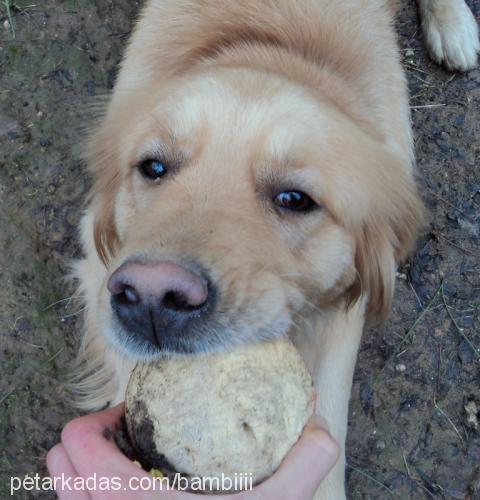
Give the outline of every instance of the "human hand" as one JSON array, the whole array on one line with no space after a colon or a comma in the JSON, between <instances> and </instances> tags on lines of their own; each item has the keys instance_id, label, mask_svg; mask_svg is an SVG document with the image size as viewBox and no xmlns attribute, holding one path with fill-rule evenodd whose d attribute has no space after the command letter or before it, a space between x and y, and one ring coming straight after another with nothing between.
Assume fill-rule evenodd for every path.
<instances>
[{"instance_id":1,"label":"human hand","mask_svg":"<svg viewBox=\"0 0 480 500\"><path fill-rule=\"evenodd\" d=\"M114 434L119 427L124 408L123 404L110 409L78 418L67 424L62 433L61 442L51 449L47 457L47 465L52 478L71 478L68 484L71 489L75 484L87 486L83 488L70 490L59 482L56 489L60 500L106 500L110 499L149 500L198 500L212 498L219 499L218 495L202 495L174 490L164 491L145 486L154 484L155 480L148 474L127 458L107 436ZM286 457L277 471L269 478L251 490L220 496L224 500L274 500L281 498L292 500L307 500L312 498L320 483L337 461L339 454L339 447L325 428L323 421L318 417L312 417L299 440ZM93 478L97 483L92 488Z\"/></svg>"}]
</instances>

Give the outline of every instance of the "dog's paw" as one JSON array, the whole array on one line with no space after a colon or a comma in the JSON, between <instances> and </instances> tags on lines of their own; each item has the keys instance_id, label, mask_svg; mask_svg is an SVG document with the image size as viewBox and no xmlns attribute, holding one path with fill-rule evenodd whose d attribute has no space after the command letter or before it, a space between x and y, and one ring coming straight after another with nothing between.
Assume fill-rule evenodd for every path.
<instances>
[{"instance_id":1,"label":"dog's paw","mask_svg":"<svg viewBox=\"0 0 480 500\"><path fill-rule=\"evenodd\" d=\"M422 26L427 46L432 58L437 62L444 65L451 70L466 71L475 67L477 63L477 54L480 50L479 34L477 22L469 8L463 0L449 0L445 1L432 0L425 2L428 6L423 12Z\"/></svg>"}]
</instances>

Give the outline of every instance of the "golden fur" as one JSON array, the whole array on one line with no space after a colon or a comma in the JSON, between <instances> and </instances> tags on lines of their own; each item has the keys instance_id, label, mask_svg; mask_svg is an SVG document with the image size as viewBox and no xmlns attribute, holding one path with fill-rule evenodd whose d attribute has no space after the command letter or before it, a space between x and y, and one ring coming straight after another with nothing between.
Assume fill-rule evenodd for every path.
<instances>
[{"instance_id":1,"label":"golden fur","mask_svg":"<svg viewBox=\"0 0 480 500\"><path fill-rule=\"evenodd\" d=\"M300 349L316 378L320 412L329 420L335 437L343 444L351 376L365 315L384 319L391 304L396 266L411 248L424 215L414 179L412 142L406 86L392 24L392 3L385 0L244 0L150 0L145 6L127 50L111 102L87 149L87 161L95 180L81 230L85 258L78 262L75 270L86 305L84 340L76 383L82 406L90 409L121 400L132 365L145 354L123 344L112 321L106 282L111 273L128 257L141 256L150 259L194 259L209 269L220 291L217 312L196 350L223 349L240 342L250 342L289 334ZM285 213L272 206L272 195L284 188L305 190L322 208L309 214ZM157 185L148 185L137 171L142 159L159 154L166 158L174 172ZM326 498L342 497L343 461L325 484ZM339 384L343 397L335 396Z\"/></svg>"}]
</instances>

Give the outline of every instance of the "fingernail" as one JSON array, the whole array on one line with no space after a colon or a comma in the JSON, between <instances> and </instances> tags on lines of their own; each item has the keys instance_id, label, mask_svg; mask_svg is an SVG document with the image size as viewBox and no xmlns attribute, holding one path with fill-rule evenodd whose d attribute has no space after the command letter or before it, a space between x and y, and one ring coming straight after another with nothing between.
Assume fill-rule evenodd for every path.
<instances>
[{"instance_id":1,"label":"fingernail","mask_svg":"<svg viewBox=\"0 0 480 500\"><path fill-rule=\"evenodd\" d=\"M323 417L319 415L314 415L313 420L315 425L317 425L327 430L328 431L330 431L330 428L326 419Z\"/></svg>"}]
</instances>

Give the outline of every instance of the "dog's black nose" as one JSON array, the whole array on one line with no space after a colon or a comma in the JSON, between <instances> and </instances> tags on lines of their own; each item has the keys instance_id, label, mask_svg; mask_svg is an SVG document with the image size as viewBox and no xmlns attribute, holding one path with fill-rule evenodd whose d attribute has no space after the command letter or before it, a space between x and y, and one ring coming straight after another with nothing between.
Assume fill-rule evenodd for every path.
<instances>
[{"instance_id":1,"label":"dog's black nose","mask_svg":"<svg viewBox=\"0 0 480 500\"><path fill-rule=\"evenodd\" d=\"M134 336L137 341L146 342L161 349L165 336L179 335L208 309L212 296L212 289L207 279L199 273L194 272L174 262L166 261L154 263L137 262L133 261L120 266L111 276L107 285L111 295L111 305L117 317L130 335Z\"/></svg>"}]
</instances>

